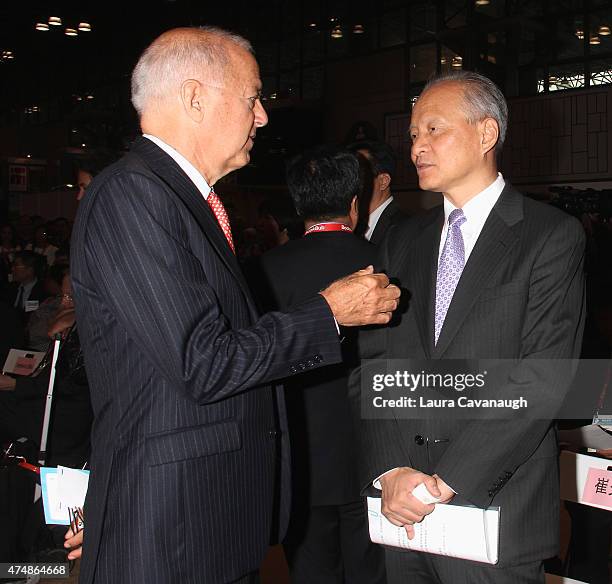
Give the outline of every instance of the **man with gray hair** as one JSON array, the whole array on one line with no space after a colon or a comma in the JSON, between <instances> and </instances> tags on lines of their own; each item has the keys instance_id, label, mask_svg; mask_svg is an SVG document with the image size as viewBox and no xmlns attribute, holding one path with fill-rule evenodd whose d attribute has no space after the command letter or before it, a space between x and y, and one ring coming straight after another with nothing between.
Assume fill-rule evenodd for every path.
<instances>
[{"instance_id":1,"label":"man with gray hair","mask_svg":"<svg viewBox=\"0 0 612 584\"><path fill-rule=\"evenodd\" d=\"M149 584L253 582L273 532L282 535L288 516L287 438L283 394L269 386L271 381L341 361L338 326L388 322L400 291L370 267L336 282L286 313L272 313L259 317L237 263L228 215L212 187L224 175L247 164L257 131L268 122L260 99L261 83L257 65L247 40L216 28L170 30L155 40L140 58L133 75L133 102L138 112L143 133L127 156L95 177L79 210L74 230L72 268L75 301L95 417L92 438L91 474L85 507L86 525L80 580L81 584Z\"/></svg>"},{"instance_id":2,"label":"man with gray hair","mask_svg":"<svg viewBox=\"0 0 612 584\"><path fill-rule=\"evenodd\" d=\"M361 483L368 494L382 497L382 511L389 521L414 537L415 526L438 506L450 503L473 505L480 508L500 507L499 561L495 566L427 553L386 549L389 584L528 584L544 582L543 560L556 555L559 542L559 501L556 436L551 421L561 404L573 372L570 360L579 354L584 320L583 289L584 234L579 222L559 210L522 196L497 171L497 155L504 141L507 124L507 106L501 91L488 79L474 72L460 72L434 78L425 88L413 108L410 125L412 163L416 166L421 188L444 194L443 206L391 228L381 250L383 267L410 293L410 303L397 326L365 332L360 338L363 358L432 360L440 368L444 359L505 359L513 361L513 370L498 383L479 390L477 398L523 396L530 408L511 417L489 419L484 411L473 410L468 419L443 409L413 412L415 419L403 419L393 410L394 420L363 420L361 436L364 456ZM422 483L437 503L425 503L413 490ZM351 395L355 400L360 390L358 372L351 379Z\"/></svg>"}]
</instances>

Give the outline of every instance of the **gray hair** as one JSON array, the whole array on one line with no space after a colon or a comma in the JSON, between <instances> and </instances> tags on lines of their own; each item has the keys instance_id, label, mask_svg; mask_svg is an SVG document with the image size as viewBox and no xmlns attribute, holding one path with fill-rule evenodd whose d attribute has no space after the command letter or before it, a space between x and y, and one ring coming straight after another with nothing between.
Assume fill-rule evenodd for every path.
<instances>
[{"instance_id":1,"label":"gray hair","mask_svg":"<svg viewBox=\"0 0 612 584\"><path fill-rule=\"evenodd\" d=\"M207 82L222 84L231 64L231 58L228 48L228 43L242 48L253 54L253 48L249 41L237 34L212 26L173 29L162 34L144 51L134 69L131 81L131 100L138 114L142 116L145 107L153 100L163 99L178 89L183 81L190 78L199 79L205 74Z\"/></svg>"},{"instance_id":2,"label":"gray hair","mask_svg":"<svg viewBox=\"0 0 612 584\"><path fill-rule=\"evenodd\" d=\"M499 129L499 136L495 151L501 151L506 135L508 123L508 108L506 100L502 92L493 81L478 73L470 71L452 71L437 75L428 82L421 93L422 96L427 90L441 83L448 82L456 82L462 85L464 96L464 100L468 122L472 124L489 117L497 121Z\"/></svg>"}]
</instances>

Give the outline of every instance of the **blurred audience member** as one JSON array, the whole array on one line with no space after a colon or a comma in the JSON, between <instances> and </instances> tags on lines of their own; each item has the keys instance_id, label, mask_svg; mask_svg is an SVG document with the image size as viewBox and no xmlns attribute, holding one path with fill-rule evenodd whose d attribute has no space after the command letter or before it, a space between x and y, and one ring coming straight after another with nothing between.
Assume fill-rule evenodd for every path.
<instances>
[{"instance_id":1,"label":"blurred audience member","mask_svg":"<svg viewBox=\"0 0 612 584\"><path fill-rule=\"evenodd\" d=\"M273 249L279 245L283 245L292 239L296 239L301 237L303 233L303 222L298 216L291 200L283 196L279 195L271 199L264 201L260 206L258 212L258 218L256 228L262 239L265 250Z\"/></svg>"},{"instance_id":2,"label":"blurred audience member","mask_svg":"<svg viewBox=\"0 0 612 584\"><path fill-rule=\"evenodd\" d=\"M69 269L67 264L51 266L44 281L45 290L49 294L48 298L41 302L38 309L32 313L29 319L26 331L27 347L37 351L44 351L49 343L48 333L49 327L56 317L59 308L62 304L63 294L63 285L64 277L67 273Z\"/></svg>"},{"instance_id":3,"label":"blurred audience member","mask_svg":"<svg viewBox=\"0 0 612 584\"><path fill-rule=\"evenodd\" d=\"M57 363L52 415L49 437L47 463L52 466L58 464L80 468L87 459L89 451L89 434L92 418L88 387L80 345L76 328L70 278L68 274L63 279L62 300L48 331L49 338L59 333L63 339ZM0 374L0 442L11 441L24 436L39 445L50 371L50 358L44 358L37 376L15 377ZM49 346L48 357L51 353L52 342Z\"/></svg>"},{"instance_id":4,"label":"blurred audience member","mask_svg":"<svg viewBox=\"0 0 612 584\"><path fill-rule=\"evenodd\" d=\"M34 242L26 246L25 249L36 253L45 257L48 265L52 266L55 260L55 254L58 248L49 242L48 235L47 225L41 225L35 229Z\"/></svg>"},{"instance_id":5,"label":"blurred audience member","mask_svg":"<svg viewBox=\"0 0 612 584\"><path fill-rule=\"evenodd\" d=\"M78 160L77 179L77 184L79 189L77 195L78 202L85 196L86 190L93 178L102 170L117 160L118 154L111 151L103 150L94 153Z\"/></svg>"},{"instance_id":6,"label":"blurred audience member","mask_svg":"<svg viewBox=\"0 0 612 584\"><path fill-rule=\"evenodd\" d=\"M38 309L41 302L48 297L42 278L45 267L45 258L31 251L21 251L16 253L12 268L12 282L6 289L4 300L23 314L28 314Z\"/></svg>"},{"instance_id":7,"label":"blurred audience member","mask_svg":"<svg viewBox=\"0 0 612 584\"><path fill-rule=\"evenodd\" d=\"M286 398L292 456L292 508L288 533L283 543L294 584L311 582L322 583L382 584L385 580L383 549L369 541L366 511L360 493L357 474L356 434L350 414L347 392L348 371L357 364L357 345L356 330L343 330L343 363L303 374L299 377L285 380ZM351 233L357 222L357 197L361 186L358 160L352 152L332 148L322 148L297 157L289 163L287 171L288 186L296 208L306 227L305 237L279 246L262 256L261 265L270 289L271 300L262 303L281 311L298 304L339 278L374 263L376 247Z\"/></svg>"},{"instance_id":8,"label":"blurred audience member","mask_svg":"<svg viewBox=\"0 0 612 584\"><path fill-rule=\"evenodd\" d=\"M392 148L384 142L368 141L352 143L348 149L363 156L371 163L373 176L372 190L368 208L368 227L365 233L365 238L377 245L381 242L389 226L402 215L401 211L391 192L391 185L396 166L396 158Z\"/></svg>"}]
</instances>

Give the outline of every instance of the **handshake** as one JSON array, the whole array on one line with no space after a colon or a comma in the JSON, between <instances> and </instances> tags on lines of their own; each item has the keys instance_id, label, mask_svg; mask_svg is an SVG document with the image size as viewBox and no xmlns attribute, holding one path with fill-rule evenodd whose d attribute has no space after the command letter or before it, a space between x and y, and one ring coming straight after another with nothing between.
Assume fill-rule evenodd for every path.
<instances>
[{"instance_id":1,"label":"handshake","mask_svg":"<svg viewBox=\"0 0 612 584\"><path fill-rule=\"evenodd\" d=\"M410 540L414 538L414 524L420 522L435 509L435 503L445 504L449 502L456 493L437 475L431 476L408 467L400 467L386 473L379 478L382 489L382 512L391 523L399 527L404 527Z\"/></svg>"}]
</instances>

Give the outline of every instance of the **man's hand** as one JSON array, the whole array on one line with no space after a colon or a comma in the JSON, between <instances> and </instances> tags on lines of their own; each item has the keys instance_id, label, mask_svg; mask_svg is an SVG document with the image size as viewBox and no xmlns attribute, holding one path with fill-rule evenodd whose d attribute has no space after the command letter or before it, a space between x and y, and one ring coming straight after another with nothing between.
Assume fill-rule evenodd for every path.
<instances>
[{"instance_id":1,"label":"man's hand","mask_svg":"<svg viewBox=\"0 0 612 584\"><path fill-rule=\"evenodd\" d=\"M359 326L373 324L387 324L399 303L400 291L398 287L390 284L387 276L383 274L375 274L372 265L368 267L336 281L320 293L328 303L338 324L345 326Z\"/></svg>"},{"instance_id":2,"label":"man's hand","mask_svg":"<svg viewBox=\"0 0 612 584\"><path fill-rule=\"evenodd\" d=\"M74 325L76 317L74 308L64 308L59 310L49 326L48 333L49 338L53 338L55 334L61 334L63 339L65 338L65 334L70 327Z\"/></svg>"},{"instance_id":3,"label":"man's hand","mask_svg":"<svg viewBox=\"0 0 612 584\"><path fill-rule=\"evenodd\" d=\"M81 557L82 553L83 535L85 531L81 530L74 536L72 529L70 529L65 533L65 537L64 548L72 548L67 557L70 560L74 560Z\"/></svg>"},{"instance_id":4,"label":"man's hand","mask_svg":"<svg viewBox=\"0 0 612 584\"><path fill-rule=\"evenodd\" d=\"M408 467L401 467L384 474L380 479L382 490L382 512L393 525L405 527L409 539L414 538L414 529L413 524L420 522L435 509L435 504L424 504L411 494L419 484L423 483L431 495L438 498L442 495L435 478Z\"/></svg>"},{"instance_id":5,"label":"man's hand","mask_svg":"<svg viewBox=\"0 0 612 584\"><path fill-rule=\"evenodd\" d=\"M0 374L0 391L11 391L15 389L16 385L16 381L13 377L7 376L9 375Z\"/></svg>"}]
</instances>

